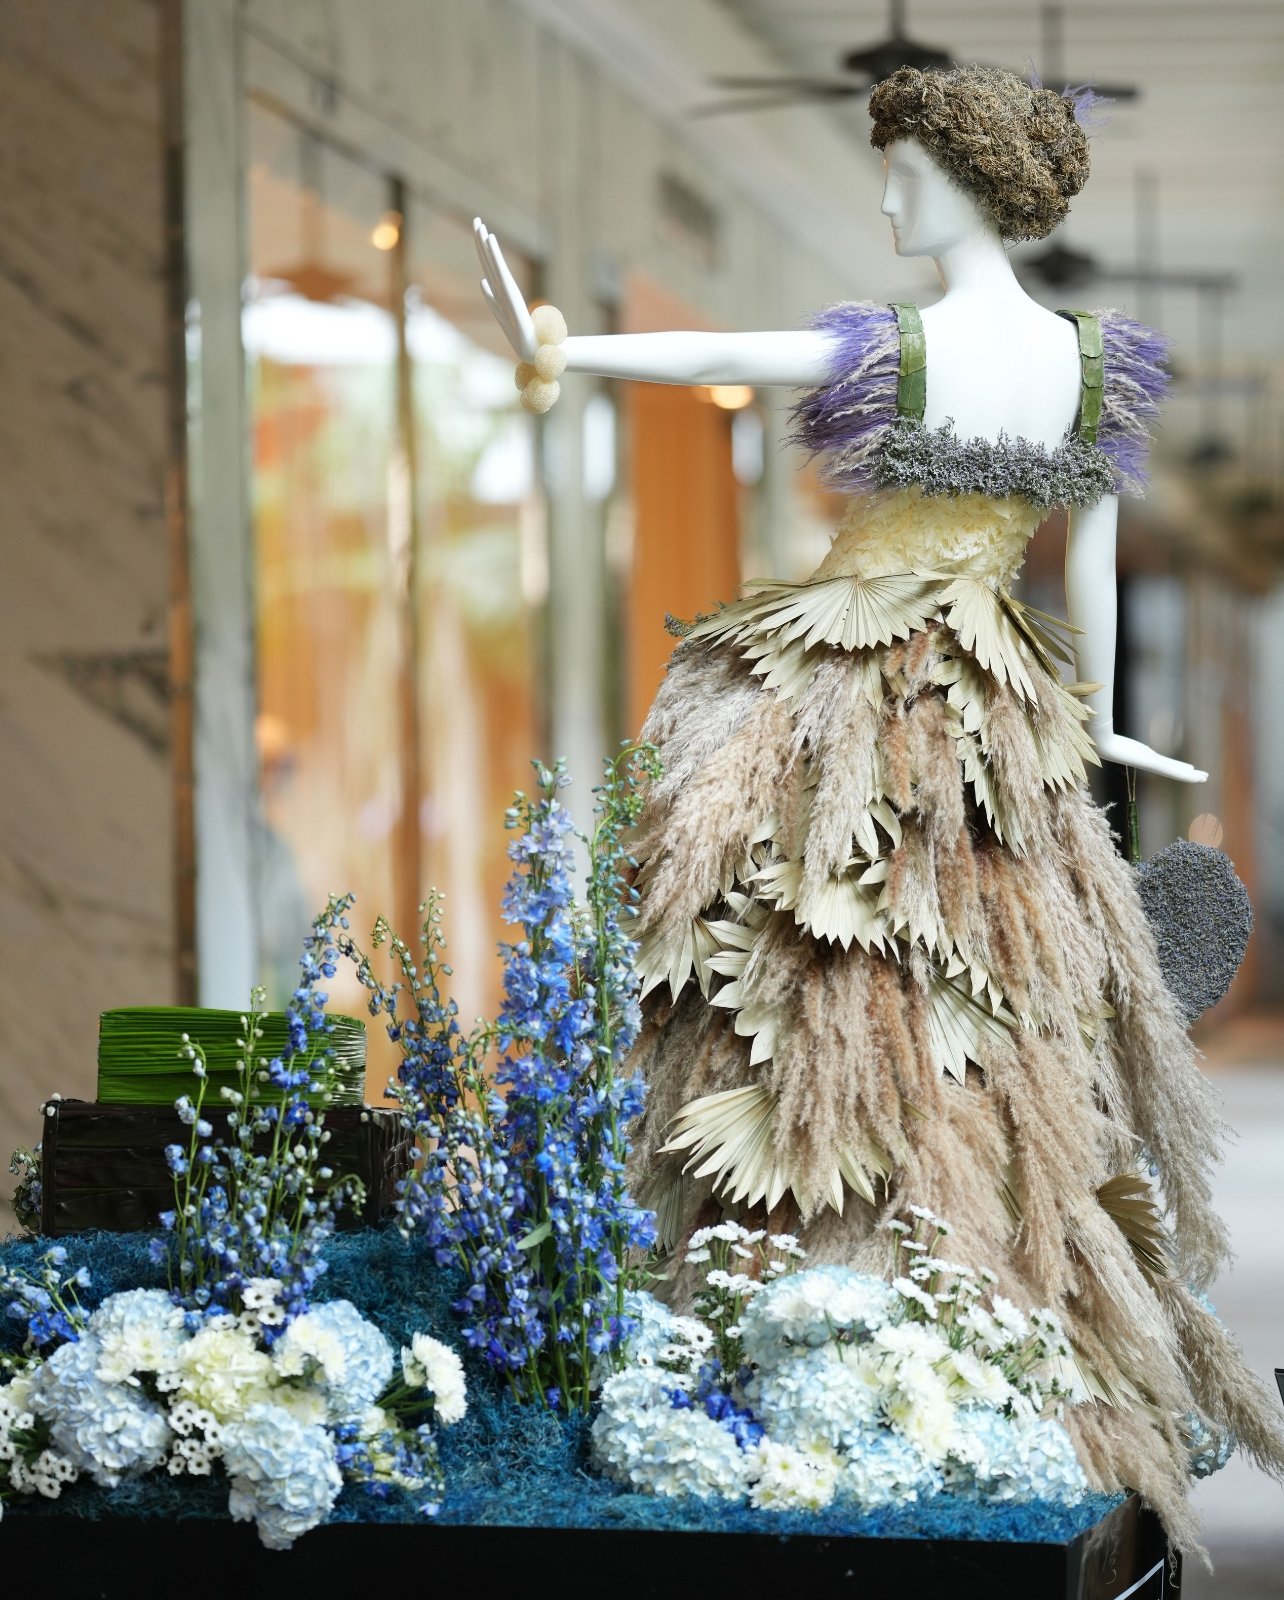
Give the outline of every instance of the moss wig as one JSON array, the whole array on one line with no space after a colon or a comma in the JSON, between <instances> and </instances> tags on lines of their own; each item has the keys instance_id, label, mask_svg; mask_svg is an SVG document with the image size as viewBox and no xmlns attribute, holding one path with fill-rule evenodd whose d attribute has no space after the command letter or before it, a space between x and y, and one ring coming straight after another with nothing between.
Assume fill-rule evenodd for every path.
<instances>
[{"instance_id":1,"label":"moss wig","mask_svg":"<svg viewBox=\"0 0 1284 1600\"><path fill-rule=\"evenodd\" d=\"M1007 241L1035 240L1047 236L1067 215L1070 199L1080 191L1089 173L1089 142L1078 120L1081 98L1030 84L1012 71L969 64L944 71L902 67L875 87L870 97L871 143L880 150L899 139L914 140L932 155L964 190L976 199Z\"/></svg>"}]
</instances>

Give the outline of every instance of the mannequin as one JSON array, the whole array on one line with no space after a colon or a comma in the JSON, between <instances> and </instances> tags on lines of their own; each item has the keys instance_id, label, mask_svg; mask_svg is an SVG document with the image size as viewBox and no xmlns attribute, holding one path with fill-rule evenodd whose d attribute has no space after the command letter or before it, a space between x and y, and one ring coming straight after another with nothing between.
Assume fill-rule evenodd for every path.
<instances>
[{"instance_id":1,"label":"mannequin","mask_svg":"<svg viewBox=\"0 0 1284 1600\"><path fill-rule=\"evenodd\" d=\"M1015 1303L1057 1307L1091 1402L1070 1407L1066 1421L1091 1482L1141 1489L1180 1543L1194 1536L1185 1498L1190 1440L1230 1432L1271 1472L1284 1471L1284 1442L1269 1400L1200 1296L1227 1253L1206 1175L1220 1152L1217 1110L1161 971L1134 877L1085 787L1086 764L1105 759L1192 784L1207 775L1114 731L1117 493L1144 489L1144 448L1166 384L1162 338L1116 311L1050 313L1020 290L1005 246L1051 233L1089 173L1080 102L989 67L901 69L871 94L872 140L887 162L883 205L899 255L932 257L944 292L931 307L844 302L798 332L569 337L558 314L528 314L492 234L475 224L486 297L515 351L545 386L526 403L552 404L560 370L660 382L794 386L795 439L825 459L824 480L851 496L829 552L807 583L762 582L685 631L642 732L662 759L635 833L643 1022L632 1060L648 1082L646 1109L633 1130L632 1180L677 1260L684 1238L724 1217L799 1235L812 1260L886 1272L886 1225L922 1206L952 1223L951 1257L995 1272ZM1055 504L1070 510L1066 582L1072 637L1009 592L1034 529ZM1168 1265L1142 1259L1115 1195L1138 1185ZM678 1305L695 1289L675 1264L664 1291Z\"/></svg>"},{"instance_id":2,"label":"mannequin","mask_svg":"<svg viewBox=\"0 0 1284 1600\"><path fill-rule=\"evenodd\" d=\"M1020 287L997 229L932 156L910 141L896 141L885 151L885 186L881 210L889 219L898 256L932 256L945 292L921 316L932 354L924 424L934 428L952 418L960 436L997 440L1000 432L1051 447L1066 433L1078 405L1079 367L1073 327L1032 300ZM571 336L565 341L566 371L681 385L739 384L809 388L823 383L833 367L832 339L822 331L804 330L739 333L673 332L633 335ZM1088 729L1102 759L1186 783L1204 782L1208 774L1114 731L1113 692L1117 627L1116 542L1118 499L1107 495L1094 506L1072 511L1066 562L1068 620L1080 631L1075 650L1080 679L1098 684ZM494 234L475 218L474 235L483 272L482 292L519 361L533 361L537 347L531 317ZM829 576L842 570L840 553L833 550L817 572Z\"/></svg>"}]
</instances>

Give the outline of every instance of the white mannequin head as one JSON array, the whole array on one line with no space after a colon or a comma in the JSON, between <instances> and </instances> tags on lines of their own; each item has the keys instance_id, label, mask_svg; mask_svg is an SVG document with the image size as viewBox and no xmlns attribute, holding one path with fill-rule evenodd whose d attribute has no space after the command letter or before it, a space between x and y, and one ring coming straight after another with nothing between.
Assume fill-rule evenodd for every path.
<instances>
[{"instance_id":1,"label":"white mannequin head","mask_svg":"<svg viewBox=\"0 0 1284 1600\"><path fill-rule=\"evenodd\" d=\"M888 145L885 151L885 189L880 209L891 221L897 255L939 257L968 239L1000 240L997 225L986 216L981 207L920 144L911 139L899 139Z\"/></svg>"}]
</instances>

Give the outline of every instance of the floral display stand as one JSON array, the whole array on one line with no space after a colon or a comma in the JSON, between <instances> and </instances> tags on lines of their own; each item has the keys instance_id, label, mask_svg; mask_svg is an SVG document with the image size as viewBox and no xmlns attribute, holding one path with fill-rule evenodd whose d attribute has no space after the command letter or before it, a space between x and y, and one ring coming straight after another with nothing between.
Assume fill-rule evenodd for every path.
<instances>
[{"instance_id":1,"label":"floral display stand","mask_svg":"<svg viewBox=\"0 0 1284 1600\"><path fill-rule=\"evenodd\" d=\"M1168 1547L1173 1521L1085 1473L1065 1419L1094 1393L1053 1309L1010 1301L997 1274L953 1255L953 1224L914 1203L881 1221L884 1272L811 1261L797 1237L723 1217L665 1254L660 1220L630 1195L627 1132L643 1101L627 1063L640 1020L624 839L650 759L644 747L608 764L591 841L587 904L574 902L563 772L538 768L539 795L517 797L505 914L525 935L505 948L503 1009L464 1035L446 993L438 901L426 903L419 956L378 917L366 951L350 933L351 896L332 897L305 944L281 1054L267 1055L263 990L240 1020L234 1081L218 1084L203 1041L176 1026L173 1042L191 1088L174 1100L161 1155L174 1196L150 1227L122 1233L117 1212L56 1242L34 1230L67 1175L62 1136L78 1124L74 1102L45 1117L53 1148L18 1160L27 1238L0 1242L0 1543L12 1571L49 1574L61 1595L160 1593L179 1573L187 1596L272 1593L284 1581L344 1595L407 1564L474 1571L494 1590L561 1596L604 1587L613 1599L729 1591L1135 1600L1176 1592L1181 1566ZM311 1105L330 1076L325 989L348 961L402 1055L389 1131L422 1152L396 1188L395 1223L335 1231L368 1194L344 1152L335 1107ZM1230 1447L1194 1419L1179 1418L1193 1474L1220 1466ZM111 1188L115 1170L98 1134L85 1171ZM373 964L384 951L396 979L389 985ZM124 1148L139 1155L134 1110Z\"/></svg>"},{"instance_id":2,"label":"floral display stand","mask_svg":"<svg viewBox=\"0 0 1284 1600\"><path fill-rule=\"evenodd\" d=\"M959 1600L1151 1600L1180 1595L1180 1562L1171 1556L1157 1519L1132 1496L1091 1529L1067 1543L1002 1543L986 1541L693 1532L643 1532L630 1529L339 1523L317 1529L287 1554L264 1550L251 1527L203 1517L163 1519L118 1516L92 1521L59 1513L32 1514L24 1505L5 1511L4 1548L10 1572L58 1573L57 1593L127 1599L159 1589L180 1572L185 1596L273 1593L282 1582L318 1594L359 1593L375 1574L421 1571L470 1573L493 1593L517 1589L530 1600L570 1596L602 1583L613 1600L665 1600L695 1592L940 1597Z\"/></svg>"}]
</instances>

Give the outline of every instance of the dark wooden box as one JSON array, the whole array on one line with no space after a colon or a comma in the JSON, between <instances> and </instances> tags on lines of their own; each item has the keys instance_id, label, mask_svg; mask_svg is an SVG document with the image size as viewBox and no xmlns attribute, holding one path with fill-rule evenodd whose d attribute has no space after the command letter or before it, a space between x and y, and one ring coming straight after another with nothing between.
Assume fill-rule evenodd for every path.
<instances>
[{"instance_id":1,"label":"dark wooden box","mask_svg":"<svg viewBox=\"0 0 1284 1600\"><path fill-rule=\"evenodd\" d=\"M43 1128L42 1159L41 1232L48 1237L98 1229L120 1233L156 1229L158 1215L174 1205L173 1183L163 1154L167 1144L187 1144L190 1130L180 1123L172 1107L134 1107L66 1099L49 1102ZM398 1181L408 1169L411 1153L410 1138L395 1111L347 1106L327 1109L324 1124L331 1134L326 1160L337 1176L358 1175L365 1187L365 1201L359 1215L349 1207L340 1224L346 1228L375 1225L391 1212ZM203 1111L219 1135L226 1131L227 1108L220 1107Z\"/></svg>"},{"instance_id":2,"label":"dark wooden box","mask_svg":"<svg viewBox=\"0 0 1284 1600\"><path fill-rule=\"evenodd\" d=\"M66 1513L77 1491L70 1489L66 1501L43 1507L19 1499L6 1506L2 1544L10 1570L54 1577L53 1593L127 1600L175 1588L188 1600L294 1593L321 1596L358 1594L370 1589L372 1572L401 1573L473 1574L481 1595L519 1593L523 1600L572 1600L581 1595L609 1594L612 1600L669 1600L736 1595L875 1600L1180 1600L1180 1563L1171 1556L1158 1521L1132 1497L1090 1530L1065 1544L733 1533L504 1527L502 1506L488 1525L338 1523L306 1533L289 1553L264 1551L252 1526L199 1517L79 1519Z\"/></svg>"}]
</instances>

